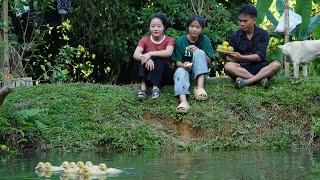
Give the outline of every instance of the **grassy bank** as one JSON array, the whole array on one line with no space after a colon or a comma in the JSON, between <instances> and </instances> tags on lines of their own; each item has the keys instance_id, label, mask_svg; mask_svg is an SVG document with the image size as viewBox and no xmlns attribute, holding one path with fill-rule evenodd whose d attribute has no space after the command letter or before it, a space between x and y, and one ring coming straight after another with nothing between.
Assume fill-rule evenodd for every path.
<instances>
[{"instance_id":1,"label":"grassy bank","mask_svg":"<svg viewBox=\"0 0 320 180\"><path fill-rule=\"evenodd\" d=\"M136 98L136 92L138 85L115 86L111 85L87 84L49 84L30 87L18 88L7 97L0 114L0 146L2 151L35 149L40 150L83 151L113 149L122 150L144 150L168 148L187 149L270 148L286 148L294 146L311 146L316 144L317 138L314 133L315 129L315 124L320 122L320 78L314 77L300 80L282 78L271 79L271 88L266 90L259 86L246 87L240 90L235 89L233 84L229 79L221 78L207 81L206 88L209 95L209 100L205 102L196 102L191 94L191 109L187 115L180 115L175 113L175 109L178 104L178 99L173 98L173 86L167 86L162 89L163 97L157 101L149 99L141 103Z\"/></svg>"}]
</instances>

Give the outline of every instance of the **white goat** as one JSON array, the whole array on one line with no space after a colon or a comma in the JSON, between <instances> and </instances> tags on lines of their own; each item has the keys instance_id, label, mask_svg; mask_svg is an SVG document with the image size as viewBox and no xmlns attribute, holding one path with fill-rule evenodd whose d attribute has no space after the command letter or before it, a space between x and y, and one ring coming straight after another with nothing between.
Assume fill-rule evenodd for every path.
<instances>
[{"instance_id":1,"label":"white goat","mask_svg":"<svg viewBox=\"0 0 320 180\"><path fill-rule=\"evenodd\" d=\"M289 57L293 63L294 69L294 76L296 79L299 75L299 65L302 64L303 72L303 76L308 76L307 65L307 63L315 59L320 57L320 40L307 40L303 41L295 41L287 43L284 45L279 45L278 47L282 50L283 54Z\"/></svg>"}]
</instances>

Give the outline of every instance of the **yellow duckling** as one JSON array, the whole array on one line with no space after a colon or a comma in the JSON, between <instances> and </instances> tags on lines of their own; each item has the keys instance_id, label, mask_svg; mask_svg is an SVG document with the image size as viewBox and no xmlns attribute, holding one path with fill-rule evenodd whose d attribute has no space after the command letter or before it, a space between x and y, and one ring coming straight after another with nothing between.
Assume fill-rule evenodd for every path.
<instances>
[{"instance_id":1,"label":"yellow duckling","mask_svg":"<svg viewBox=\"0 0 320 180\"><path fill-rule=\"evenodd\" d=\"M101 171L106 173L109 174L117 174L123 172L121 170L114 168L107 168L106 164L102 163L98 165L100 166L99 167Z\"/></svg>"},{"instance_id":2,"label":"yellow duckling","mask_svg":"<svg viewBox=\"0 0 320 180\"><path fill-rule=\"evenodd\" d=\"M60 166L61 167L65 166L69 166L69 162L68 161L64 161Z\"/></svg>"},{"instance_id":3,"label":"yellow duckling","mask_svg":"<svg viewBox=\"0 0 320 180\"><path fill-rule=\"evenodd\" d=\"M96 175L103 175L107 173L104 172L99 169L99 170L97 169L93 169L85 165L83 169L83 174L87 176Z\"/></svg>"},{"instance_id":4,"label":"yellow duckling","mask_svg":"<svg viewBox=\"0 0 320 180\"><path fill-rule=\"evenodd\" d=\"M35 168L37 171L44 171L45 169L45 164L43 162L39 162Z\"/></svg>"},{"instance_id":5,"label":"yellow duckling","mask_svg":"<svg viewBox=\"0 0 320 180\"><path fill-rule=\"evenodd\" d=\"M76 164L75 162L71 162L70 164L70 168L77 171L79 169Z\"/></svg>"},{"instance_id":6,"label":"yellow duckling","mask_svg":"<svg viewBox=\"0 0 320 180\"><path fill-rule=\"evenodd\" d=\"M78 173L77 169L73 168L71 168L71 164L73 163L67 164L69 163L63 163L62 166L63 170L64 168L64 173L67 173L74 174Z\"/></svg>"},{"instance_id":7,"label":"yellow duckling","mask_svg":"<svg viewBox=\"0 0 320 180\"><path fill-rule=\"evenodd\" d=\"M93 165L91 161L86 161L85 166L86 166L91 169L100 170L99 166L95 165Z\"/></svg>"},{"instance_id":8,"label":"yellow duckling","mask_svg":"<svg viewBox=\"0 0 320 180\"><path fill-rule=\"evenodd\" d=\"M56 172L60 171L64 171L65 170L61 167L57 166L52 166L51 163L47 162L45 164L45 170L47 171Z\"/></svg>"},{"instance_id":9,"label":"yellow duckling","mask_svg":"<svg viewBox=\"0 0 320 180\"><path fill-rule=\"evenodd\" d=\"M83 172L84 164L82 161L79 161L78 163L77 161L78 173L82 173Z\"/></svg>"},{"instance_id":10,"label":"yellow duckling","mask_svg":"<svg viewBox=\"0 0 320 180\"><path fill-rule=\"evenodd\" d=\"M37 175L40 177L49 177L51 176L51 172L45 171L45 164L43 162L39 162L35 168L36 170Z\"/></svg>"}]
</instances>

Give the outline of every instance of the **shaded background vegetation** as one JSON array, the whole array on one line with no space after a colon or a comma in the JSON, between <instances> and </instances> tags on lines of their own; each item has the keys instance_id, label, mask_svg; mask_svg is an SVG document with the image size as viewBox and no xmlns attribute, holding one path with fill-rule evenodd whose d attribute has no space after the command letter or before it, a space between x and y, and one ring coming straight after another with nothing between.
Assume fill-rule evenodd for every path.
<instances>
[{"instance_id":1,"label":"shaded background vegetation","mask_svg":"<svg viewBox=\"0 0 320 180\"><path fill-rule=\"evenodd\" d=\"M39 0L30 1L34 8L34 11L24 12L22 5L30 5L29 1L25 2L18 0L9 0L9 25L0 23L1 27L10 29L10 35L9 39L11 72L15 77L21 77L30 76L39 82L91 82L125 84L137 81L137 63L133 60L132 55L139 39L148 34L147 20L150 15L156 12L165 12L174 24L165 34L175 38L186 33L185 23L189 15L197 13L205 17L207 26L203 32L209 36L215 49L217 45L228 39L232 31L237 30L236 13L240 5L250 2L257 3L260 15L258 20L264 28L273 31L277 24L280 16L284 11L283 0L243 0L239 1L235 0L144 0L137 2L126 0L111 0L107 1L101 0L88 1L84 0L72 0L72 13L60 17L56 9L58 3L54 0L45 1ZM291 34L291 40L299 40L303 37L311 37L311 32L306 33L309 22L312 28L320 30L319 0L295 1L289 0L290 8L303 15L303 24L298 26L296 31ZM271 33L271 39L268 50L268 58L283 58L282 53L276 46L283 43L283 34ZM223 63L216 52L215 59L212 65L210 76L223 75ZM320 74L320 60L313 64L310 75ZM58 21L63 21L60 26ZM15 16L20 12L21 16ZM310 22L310 14L312 17Z\"/></svg>"},{"instance_id":2,"label":"shaded background vegetation","mask_svg":"<svg viewBox=\"0 0 320 180\"><path fill-rule=\"evenodd\" d=\"M137 82L137 63L133 60L132 55L139 39L148 34L147 20L150 15L156 12L165 12L174 24L165 34L175 38L186 33L185 23L189 15L197 13L205 17L207 26L204 31L209 37L215 49L217 45L228 39L232 31L237 30L236 15L237 9L243 4L248 2L257 3L261 15L267 14L264 21L260 20L262 26L272 31L278 23L279 16L283 11L283 0L252 1L248 0L239 1L235 0L144 0L137 2L126 0L111 0L107 1L101 0L88 1L84 0L78 0L72 1L72 13L61 17L56 10L57 2L53 0L33 0L34 11L23 12L22 5L29 5L29 1L25 2L18 0L9 0L10 6L10 16L9 25L0 24L3 27L10 27L10 53L11 71L14 77L21 77L30 76L39 82L91 82L125 84ZM292 39L297 39L300 29L310 22L310 14L315 17L314 26L319 24L320 17L316 16L319 11L318 0L309 0L303 3L290 0L290 6L298 12L306 8L306 4L313 2L312 8L304 14L307 18L303 17L305 25L298 26L297 31L291 35ZM268 58L283 58L282 54L276 45L283 44L283 34L271 33L271 39L268 51ZM210 76L223 75L223 63L216 52L215 59L212 65ZM310 74L320 74L320 63L313 63L318 72L311 71ZM15 16L19 12L23 13L20 17ZM62 21L61 26L56 22Z\"/></svg>"},{"instance_id":3,"label":"shaded background vegetation","mask_svg":"<svg viewBox=\"0 0 320 180\"><path fill-rule=\"evenodd\" d=\"M13 51L11 58L16 60L15 56L19 56L23 67L12 70L14 76L31 76L37 80L47 82L76 82L80 81L85 82L115 83L120 84L136 82L137 78L136 62L133 60L132 55L139 39L148 34L147 20L150 15L156 12L165 12L174 24L167 32L167 35L177 37L186 33L185 23L188 17L193 14L198 13L204 16L207 22L207 27L204 32L211 38L214 47L225 40L228 40L231 32L237 28L234 15L236 6L248 1L223 1L207 0L202 6L197 3L201 1L177 0L142 0L138 2L127 0L123 0L119 1L115 0L106 1L102 0L95 0L91 1L79 0L72 1L72 14L62 16L62 25L56 26L52 26L52 20L48 20L47 16L49 15L56 18L56 1L50 0L45 4L38 1L36 11L31 13L25 13L20 17L15 16L17 8L15 7L18 1L10 1L10 26L12 27L10 33L10 41ZM215 70L220 71L222 70L221 62L216 61L212 67L213 71L211 75L215 75ZM220 67L216 68L220 63Z\"/></svg>"}]
</instances>

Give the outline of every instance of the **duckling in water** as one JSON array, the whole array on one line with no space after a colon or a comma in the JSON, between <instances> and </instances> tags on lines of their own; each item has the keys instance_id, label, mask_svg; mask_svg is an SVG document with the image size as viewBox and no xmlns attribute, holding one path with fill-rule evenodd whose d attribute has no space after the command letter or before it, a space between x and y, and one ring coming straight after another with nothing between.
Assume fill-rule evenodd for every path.
<instances>
[{"instance_id":1,"label":"duckling in water","mask_svg":"<svg viewBox=\"0 0 320 180\"><path fill-rule=\"evenodd\" d=\"M55 172L64 171L64 168L57 166L52 166L51 163L47 162L45 164L45 170L48 171Z\"/></svg>"},{"instance_id":2,"label":"duckling in water","mask_svg":"<svg viewBox=\"0 0 320 180\"><path fill-rule=\"evenodd\" d=\"M69 162L68 161L64 161L60 166L61 167L65 166L69 166Z\"/></svg>"},{"instance_id":3,"label":"duckling in water","mask_svg":"<svg viewBox=\"0 0 320 180\"><path fill-rule=\"evenodd\" d=\"M37 171L44 171L45 169L45 164L43 162L39 162L35 168Z\"/></svg>"},{"instance_id":4,"label":"duckling in water","mask_svg":"<svg viewBox=\"0 0 320 180\"><path fill-rule=\"evenodd\" d=\"M79 168L77 166L75 162L71 162L70 165L70 169L77 171L78 171Z\"/></svg>"},{"instance_id":5,"label":"duckling in water","mask_svg":"<svg viewBox=\"0 0 320 180\"><path fill-rule=\"evenodd\" d=\"M78 173L82 173L83 172L84 164L82 161L79 161L78 163L77 161Z\"/></svg>"},{"instance_id":6,"label":"duckling in water","mask_svg":"<svg viewBox=\"0 0 320 180\"><path fill-rule=\"evenodd\" d=\"M91 169L98 170L100 170L99 166L95 165L93 165L91 161L86 161L85 166L86 166Z\"/></svg>"},{"instance_id":7,"label":"duckling in water","mask_svg":"<svg viewBox=\"0 0 320 180\"><path fill-rule=\"evenodd\" d=\"M62 172L67 173L74 174L78 173L77 169L73 168L71 168L71 162L70 164L66 163L63 163L62 166L62 168L65 170Z\"/></svg>"},{"instance_id":8,"label":"duckling in water","mask_svg":"<svg viewBox=\"0 0 320 180\"><path fill-rule=\"evenodd\" d=\"M100 166L99 167L101 171L106 173L109 174L117 174L123 172L121 170L114 168L107 168L106 164L102 163L98 165Z\"/></svg>"},{"instance_id":9,"label":"duckling in water","mask_svg":"<svg viewBox=\"0 0 320 180\"><path fill-rule=\"evenodd\" d=\"M106 174L106 173L102 171L99 169L100 170L94 169L93 169L85 165L83 169L83 174L87 176L96 175L102 175Z\"/></svg>"}]
</instances>

